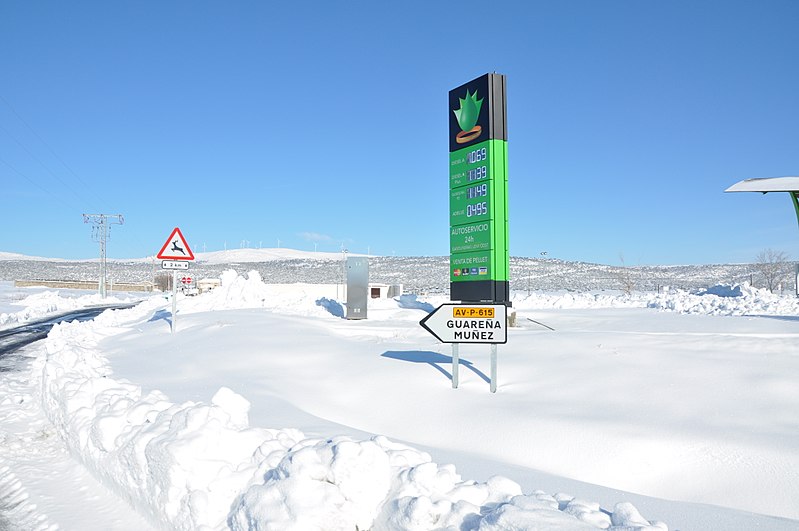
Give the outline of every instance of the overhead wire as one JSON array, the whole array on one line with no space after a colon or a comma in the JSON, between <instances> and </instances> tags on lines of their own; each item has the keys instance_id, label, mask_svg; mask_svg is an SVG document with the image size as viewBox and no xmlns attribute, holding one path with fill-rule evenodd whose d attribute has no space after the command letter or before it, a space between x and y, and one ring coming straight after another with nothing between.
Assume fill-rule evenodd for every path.
<instances>
[{"instance_id":1,"label":"overhead wire","mask_svg":"<svg viewBox=\"0 0 799 531\"><path fill-rule=\"evenodd\" d=\"M0 130L4 131L9 138L10 138L33 159L39 163L43 168L67 190L80 202L83 198L68 184L58 176L37 156L31 151L14 135L0 123ZM18 170L17 173L21 173Z\"/></svg>"},{"instance_id":2,"label":"overhead wire","mask_svg":"<svg viewBox=\"0 0 799 531\"><path fill-rule=\"evenodd\" d=\"M81 202L89 204L92 208L102 205L102 201L92 194L90 198L83 196L53 171L35 154L4 126L0 125L1 129L32 158L36 161L57 181L77 199L79 203L68 205L64 202L64 198L22 172L0 156L1 161L15 173L56 199L61 205L77 207L79 211L85 211L79 206ZM1 93L0 98L16 117L47 149L53 157L63 165L81 186L83 191L88 192L91 188L55 151L17 111ZM130 235L144 250L151 244L140 241L135 232Z\"/></svg>"},{"instance_id":3,"label":"overhead wire","mask_svg":"<svg viewBox=\"0 0 799 531\"><path fill-rule=\"evenodd\" d=\"M57 195L50 189L44 186L35 180L31 178L22 172L1 156L0 157L0 161L15 173L23 178L29 182L64 206L75 206L73 205L68 205L64 202L64 198Z\"/></svg>"},{"instance_id":4,"label":"overhead wire","mask_svg":"<svg viewBox=\"0 0 799 531\"><path fill-rule=\"evenodd\" d=\"M53 157L61 163L78 182L82 187L84 191L88 191L92 188L72 169L38 133L16 110L4 96L0 93L0 98L11 111L18 120L36 137L39 142L44 145ZM55 176L51 170L45 166L49 173L63 184L65 184L59 177ZM98 198L90 194L90 202L95 201L99 204ZM35 158L38 159L35 155L31 155ZM19 145L19 140L15 140ZM23 147L29 154L31 153ZM40 164L44 165L40 160Z\"/></svg>"}]
</instances>

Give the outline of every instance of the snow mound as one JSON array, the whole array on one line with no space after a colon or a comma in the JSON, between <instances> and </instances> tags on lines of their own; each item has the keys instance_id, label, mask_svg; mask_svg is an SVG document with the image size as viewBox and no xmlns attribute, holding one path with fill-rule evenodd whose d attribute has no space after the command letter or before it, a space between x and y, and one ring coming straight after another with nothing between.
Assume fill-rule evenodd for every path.
<instances>
[{"instance_id":1,"label":"snow mound","mask_svg":"<svg viewBox=\"0 0 799 531\"><path fill-rule=\"evenodd\" d=\"M260 308L278 311L285 314L310 314L315 316L343 316L343 308L340 315L331 309L331 305L340 307L340 303L326 298L320 299L318 286L304 284L282 285L266 284L258 271L251 271L244 276L231 269L223 272L220 278L221 286L195 297L184 297L179 294L181 313L189 313L251 308ZM335 285L332 290L335 294Z\"/></svg>"},{"instance_id":2,"label":"snow mound","mask_svg":"<svg viewBox=\"0 0 799 531\"><path fill-rule=\"evenodd\" d=\"M729 286L718 285L704 290L694 292L666 287L659 294L637 292L631 293L538 293L527 294L515 292L512 298L513 308L521 310L548 309L637 308L650 308L681 313L729 316L754 315L799 315L799 297L772 294L768 290L739 285Z\"/></svg>"},{"instance_id":3,"label":"snow mound","mask_svg":"<svg viewBox=\"0 0 799 531\"><path fill-rule=\"evenodd\" d=\"M433 463L429 454L378 436L363 440L343 436L328 439L308 438L300 430L250 427L248 417L249 401L229 388L220 388L208 402L173 403L160 391L143 392L142 387L114 377L98 346L104 338L120 334L145 321L166 304L161 297L154 297L129 310L105 312L90 322L57 324L41 347L47 351L34 362L32 375L41 380L42 404L54 427L74 455L111 489L126 499L158 527L180 530L221 529L308 530L441 530L504 531L514 529L609 530L667 530L663 523L646 521L632 505L619 503L611 512L594 503L561 494L551 495L538 491L526 495L515 481L496 476L483 483L462 479L454 466ZM245 278L226 273L220 290L190 300L196 308L262 307L270 294L257 274ZM305 306L317 308L308 300Z\"/></svg>"},{"instance_id":4,"label":"snow mound","mask_svg":"<svg viewBox=\"0 0 799 531\"><path fill-rule=\"evenodd\" d=\"M782 296L770 293L768 290L736 285L737 286L717 286L695 293L679 290L665 289L663 293L651 297L647 303L647 307L689 314L721 315L728 316L755 315L799 315L799 298L792 296Z\"/></svg>"},{"instance_id":5,"label":"snow mound","mask_svg":"<svg viewBox=\"0 0 799 531\"><path fill-rule=\"evenodd\" d=\"M32 294L16 303L24 309L11 313L0 313L0 326L6 325L10 326L45 317L49 314L58 312L62 313L90 306L129 302L129 299L114 297L103 298L98 294L85 295L77 297L64 297L57 291L48 291Z\"/></svg>"},{"instance_id":6,"label":"snow mound","mask_svg":"<svg viewBox=\"0 0 799 531\"><path fill-rule=\"evenodd\" d=\"M512 297L513 307L521 309L578 309L601 308L640 307L646 307L646 295L638 293L631 294L599 292L601 293L547 292L525 294L516 291Z\"/></svg>"}]
</instances>

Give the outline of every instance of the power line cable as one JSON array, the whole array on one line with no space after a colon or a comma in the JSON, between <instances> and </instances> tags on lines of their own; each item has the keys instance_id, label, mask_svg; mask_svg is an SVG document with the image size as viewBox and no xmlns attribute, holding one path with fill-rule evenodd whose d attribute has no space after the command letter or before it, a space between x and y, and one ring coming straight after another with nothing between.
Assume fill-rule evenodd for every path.
<instances>
[{"instance_id":1,"label":"power line cable","mask_svg":"<svg viewBox=\"0 0 799 531\"><path fill-rule=\"evenodd\" d=\"M74 207L78 205L72 204L67 204L64 200L64 198L57 195L51 190L37 182L19 170L1 156L0 157L0 161L13 171L13 172L22 177L35 186L44 192L49 195L58 202L64 206L70 207Z\"/></svg>"},{"instance_id":2,"label":"power line cable","mask_svg":"<svg viewBox=\"0 0 799 531\"><path fill-rule=\"evenodd\" d=\"M28 129L48 150L75 178L82 186L84 190L91 190L91 187L66 163L44 139L38 133L16 110L4 96L0 93L0 98L16 117L21 122L25 125ZM95 197L88 198L93 201L99 199Z\"/></svg>"},{"instance_id":3,"label":"power line cable","mask_svg":"<svg viewBox=\"0 0 799 531\"><path fill-rule=\"evenodd\" d=\"M78 201L82 201L83 199L73 188L58 176L40 159L32 152L8 130L4 126L0 125L0 128L26 152L29 156L35 160L55 179L67 190L73 194Z\"/></svg>"},{"instance_id":4,"label":"power line cable","mask_svg":"<svg viewBox=\"0 0 799 531\"><path fill-rule=\"evenodd\" d=\"M16 110L4 96L0 93L0 98L16 117L21 122L28 128L31 132L48 150L72 175L80 184L83 190L87 191L92 189L55 151ZM22 148L27 153L43 167L52 176L75 196L80 202L89 199L88 203L95 202L99 205L104 202L97 197L90 193L91 197L87 198L81 196L63 180L57 175L19 140L4 127L0 124L0 128ZM60 197L53 194L54 193L18 170L6 161L0 158L5 164L15 172L33 184L58 200L61 204L65 204ZM139 239L134 232L133 238L142 248L147 249L149 245ZM80 211L81 209L78 204L69 206L77 206Z\"/></svg>"}]
</instances>

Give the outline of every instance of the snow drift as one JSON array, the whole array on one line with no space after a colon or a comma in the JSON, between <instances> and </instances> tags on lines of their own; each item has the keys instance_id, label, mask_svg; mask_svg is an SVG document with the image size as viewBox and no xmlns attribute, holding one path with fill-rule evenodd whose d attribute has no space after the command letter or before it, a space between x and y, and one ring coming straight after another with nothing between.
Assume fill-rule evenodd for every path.
<instances>
[{"instance_id":1,"label":"snow drift","mask_svg":"<svg viewBox=\"0 0 799 531\"><path fill-rule=\"evenodd\" d=\"M248 419L249 401L223 386L207 403L172 403L158 391L144 394L138 385L112 377L97 342L151 316L165 303L155 297L128 311L107 311L92 322L57 324L46 341L46 356L38 359L34 370L41 375L42 400L49 417L73 453L102 480L157 525L177 529L224 529L324 530L381 529L388 530L469 529L485 531L515 529L668 529L664 523L647 521L630 504L620 504L608 512L595 503L560 494L549 495L539 491L525 495L513 480L497 476L483 483L461 479L453 465L434 464L428 454L377 435L364 441L342 436L323 440L305 437L299 430L250 427ZM246 279L232 274L224 276L222 288L201 301L208 309L264 305L263 284L255 274ZM187 302L197 312L200 300Z\"/></svg>"}]
</instances>

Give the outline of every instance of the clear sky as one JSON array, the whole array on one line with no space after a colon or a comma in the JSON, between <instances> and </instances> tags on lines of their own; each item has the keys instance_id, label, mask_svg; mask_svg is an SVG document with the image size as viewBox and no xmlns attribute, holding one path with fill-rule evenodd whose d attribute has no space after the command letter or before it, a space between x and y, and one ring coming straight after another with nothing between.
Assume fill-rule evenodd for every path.
<instances>
[{"instance_id":1,"label":"clear sky","mask_svg":"<svg viewBox=\"0 0 799 531\"><path fill-rule=\"evenodd\" d=\"M799 228L788 194L725 194L722 190L744 178L799 175L799 1L532 1L502 2L376 1L216 2L200 1L78 2L6 0L0 3L0 251L64 258L94 258L99 251L82 213L123 214L124 225L112 226L108 257L136 258L155 254L177 225L195 252L247 247L284 247L392 255L449 255L448 91L489 71L506 74L508 106L510 254L613 264L688 264L746 262L768 247L799 258Z\"/></svg>"}]
</instances>

